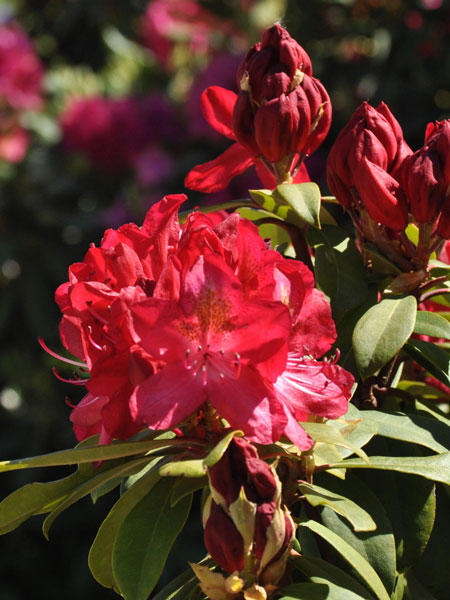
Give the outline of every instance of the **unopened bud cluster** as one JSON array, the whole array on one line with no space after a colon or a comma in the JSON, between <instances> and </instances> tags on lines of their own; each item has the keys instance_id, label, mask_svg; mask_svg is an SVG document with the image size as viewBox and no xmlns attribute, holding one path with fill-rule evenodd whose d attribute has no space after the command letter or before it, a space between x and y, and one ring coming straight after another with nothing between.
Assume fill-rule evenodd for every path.
<instances>
[{"instance_id":1,"label":"unopened bud cluster","mask_svg":"<svg viewBox=\"0 0 450 600\"><path fill-rule=\"evenodd\" d=\"M255 156L263 156L268 163L283 163L285 170L289 172L297 158L311 154L321 143L328 132L331 120L331 104L327 93L320 81L312 76L312 68L309 56L299 44L291 38L287 31L277 24L266 30L261 40L250 49L240 66L237 73L239 93L233 112L233 130L237 140Z\"/></svg>"},{"instance_id":2,"label":"unopened bud cluster","mask_svg":"<svg viewBox=\"0 0 450 600\"><path fill-rule=\"evenodd\" d=\"M401 127L387 106L382 102L376 109L365 102L356 110L351 119L338 136L329 154L327 173L330 188L340 202L350 213L362 237L376 243L401 267L405 270L425 267L431 252L437 249L444 239L450 239L450 120L427 125L424 146L414 153L404 139ZM409 223L415 223L419 230L420 240L418 248L414 249L405 238L404 231Z\"/></svg>"},{"instance_id":3,"label":"unopened bud cluster","mask_svg":"<svg viewBox=\"0 0 450 600\"><path fill-rule=\"evenodd\" d=\"M203 591L213 600L240 598L247 600L265 600L284 574L287 559L293 543L295 532L294 524L288 511L281 505L281 484L273 469L258 457L256 449L242 438L233 439L220 461L209 470L210 494L205 504L203 515L205 544L212 557L226 574L214 573L198 565L192 566L200 580Z\"/></svg>"}]
</instances>

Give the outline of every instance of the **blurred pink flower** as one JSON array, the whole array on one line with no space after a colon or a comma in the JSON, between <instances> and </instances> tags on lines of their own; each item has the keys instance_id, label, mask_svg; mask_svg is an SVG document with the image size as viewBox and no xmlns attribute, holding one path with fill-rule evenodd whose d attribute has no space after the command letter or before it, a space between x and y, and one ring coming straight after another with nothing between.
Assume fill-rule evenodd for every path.
<instances>
[{"instance_id":1,"label":"blurred pink flower","mask_svg":"<svg viewBox=\"0 0 450 600\"><path fill-rule=\"evenodd\" d=\"M29 38L17 26L0 25L0 103L15 109L38 109L42 102L42 89L43 65L35 53Z\"/></svg>"},{"instance_id":2,"label":"blurred pink flower","mask_svg":"<svg viewBox=\"0 0 450 600\"><path fill-rule=\"evenodd\" d=\"M243 37L232 21L221 19L201 6L196 0L153 0L148 5L144 16L141 21L141 34L143 42L154 53L156 58L164 68L169 68L174 46L178 43L182 43L188 46L189 51L194 54L207 54L213 46L214 39L218 33L225 36L232 35Z\"/></svg>"},{"instance_id":3,"label":"blurred pink flower","mask_svg":"<svg viewBox=\"0 0 450 600\"><path fill-rule=\"evenodd\" d=\"M60 117L64 136L63 143L68 151L81 151L96 165L108 172L112 172L135 166L139 159L138 170L142 174L142 165L141 154L156 144L179 135L174 111L167 101L159 95L142 98L130 98L110 99L99 96L73 100Z\"/></svg>"},{"instance_id":4,"label":"blurred pink flower","mask_svg":"<svg viewBox=\"0 0 450 600\"><path fill-rule=\"evenodd\" d=\"M21 161L24 157L29 144L29 136L26 130L20 126L16 119L8 117L0 113L0 160L3 159L7 161L16 163Z\"/></svg>"}]
</instances>

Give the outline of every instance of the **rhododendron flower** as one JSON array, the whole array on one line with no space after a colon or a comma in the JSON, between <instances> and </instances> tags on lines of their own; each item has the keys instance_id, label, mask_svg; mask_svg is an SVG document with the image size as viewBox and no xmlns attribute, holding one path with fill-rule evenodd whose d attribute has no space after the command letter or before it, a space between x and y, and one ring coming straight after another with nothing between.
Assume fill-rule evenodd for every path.
<instances>
[{"instance_id":1,"label":"rhododendron flower","mask_svg":"<svg viewBox=\"0 0 450 600\"><path fill-rule=\"evenodd\" d=\"M169 429L179 426L209 406L234 428L242 429L250 440L265 443L276 442L284 432L301 450L313 444L297 421L313 414L332 418L346 413L353 377L337 365L319 360L335 340L335 330L329 305L322 293L314 289L312 274L301 262L285 259L265 245L255 225L237 215L192 213L181 228L178 223L177 210L185 196L169 196L151 208L141 229L132 224L106 232L100 248L91 247L83 262L70 267L70 280L57 290L57 300L64 315L60 330L63 343L90 370L90 380L76 382L87 386L89 394L73 411L72 418L79 439L98 431L102 440L130 437L144 424L153 429Z\"/></svg>"},{"instance_id":2,"label":"rhododendron flower","mask_svg":"<svg viewBox=\"0 0 450 600\"><path fill-rule=\"evenodd\" d=\"M111 173L137 164L138 171L142 170L142 155L154 145L164 141L179 133L173 109L159 94L143 98L129 98L111 99L98 96L73 100L64 111L60 118L64 136L63 142L67 150L84 152L93 163Z\"/></svg>"},{"instance_id":3,"label":"rhododendron flower","mask_svg":"<svg viewBox=\"0 0 450 600\"><path fill-rule=\"evenodd\" d=\"M232 21L220 19L213 13L205 9L200 2L193 0L153 0L148 4L145 14L141 20L141 34L143 43L154 52L155 56L162 66L166 68L170 67L174 46L178 43L187 44L189 52L195 55L203 55L208 53L212 47L217 34L242 36Z\"/></svg>"},{"instance_id":4,"label":"rhododendron flower","mask_svg":"<svg viewBox=\"0 0 450 600\"><path fill-rule=\"evenodd\" d=\"M25 129L21 127L15 118L4 115L0 111L0 158L12 162L20 162L25 156L30 140L29 135Z\"/></svg>"},{"instance_id":5,"label":"rhododendron flower","mask_svg":"<svg viewBox=\"0 0 450 600\"><path fill-rule=\"evenodd\" d=\"M39 59L36 55L29 39L17 26L7 25L0 25L0 104L5 104L14 109L38 109L42 102L42 89L43 67Z\"/></svg>"}]
</instances>

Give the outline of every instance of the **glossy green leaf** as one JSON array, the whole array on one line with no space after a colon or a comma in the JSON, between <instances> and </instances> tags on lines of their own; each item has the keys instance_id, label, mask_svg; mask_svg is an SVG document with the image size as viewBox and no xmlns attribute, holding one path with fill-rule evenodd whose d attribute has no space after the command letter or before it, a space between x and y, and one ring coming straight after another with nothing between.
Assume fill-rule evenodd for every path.
<instances>
[{"instance_id":1,"label":"glossy green leaf","mask_svg":"<svg viewBox=\"0 0 450 600\"><path fill-rule=\"evenodd\" d=\"M134 471L148 461L148 458L142 458L117 465L95 475L85 482L84 482L72 491L65 500L58 504L46 518L42 528L44 536L48 539L50 528L56 518L65 510L71 506L76 502L94 490L104 485L108 482L122 476L125 476Z\"/></svg>"},{"instance_id":2,"label":"glossy green leaf","mask_svg":"<svg viewBox=\"0 0 450 600\"><path fill-rule=\"evenodd\" d=\"M114 577L112 565L112 560L114 544L117 534L126 517L133 509L160 479L159 473L157 467L157 461L153 461L152 470L148 472L135 482L119 499L114 505L106 518L103 522L98 531L89 553L89 567L94 577L99 583L105 587L114 587L118 590Z\"/></svg>"},{"instance_id":3,"label":"glossy green leaf","mask_svg":"<svg viewBox=\"0 0 450 600\"><path fill-rule=\"evenodd\" d=\"M353 346L356 362L363 379L375 374L399 352L413 332L416 316L417 301L412 295L399 299L385 299L368 310L357 323L353 333Z\"/></svg>"},{"instance_id":4,"label":"glossy green leaf","mask_svg":"<svg viewBox=\"0 0 450 600\"><path fill-rule=\"evenodd\" d=\"M91 478L93 473L93 468L89 465L84 466L88 468L79 469L74 473L62 479L46 483L42 483L36 482L28 484L9 495L0 504L0 534L5 534L14 529L31 516L35 514L39 514L49 512L65 499L70 493L82 483Z\"/></svg>"},{"instance_id":5,"label":"glossy green leaf","mask_svg":"<svg viewBox=\"0 0 450 600\"><path fill-rule=\"evenodd\" d=\"M330 468L345 468L349 469L356 468L379 469L419 475L433 481L440 482L450 485L450 452L447 453L423 457L403 457L381 456L370 456L370 464L358 458L347 459L339 463L330 465Z\"/></svg>"},{"instance_id":6,"label":"glossy green leaf","mask_svg":"<svg viewBox=\"0 0 450 600\"><path fill-rule=\"evenodd\" d=\"M300 524L300 526L307 527L322 538L336 549L342 556L359 574L379 600L389 600L389 596L379 576L370 564L349 544L337 535L319 523L311 520Z\"/></svg>"},{"instance_id":7,"label":"glossy green leaf","mask_svg":"<svg viewBox=\"0 0 450 600\"><path fill-rule=\"evenodd\" d=\"M377 496L384 506L392 526L396 544L397 570L404 572L418 561L428 543L434 524L436 508L435 485L432 481L421 477L390 471L365 471L360 475L367 484L377 491Z\"/></svg>"},{"instance_id":8,"label":"glossy green leaf","mask_svg":"<svg viewBox=\"0 0 450 600\"><path fill-rule=\"evenodd\" d=\"M449 416L444 413L433 403L423 399L420 401L416 400L415 404L416 410L425 415L430 416L435 419L442 423L447 427L450 427L450 420Z\"/></svg>"},{"instance_id":9,"label":"glossy green leaf","mask_svg":"<svg viewBox=\"0 0 450 600\"><path fill-rule=\"evenodd\" d=\"M449 321L440 315L434 312L424 311L417 311L416 320L414 328L414 333L440 338L450 339L450 325Z\"/></svg>"},{"instance_id":10,"label":"glossy green leaf","mask_svg":"<svg viewBox=\"0 0 450 600\"><path fill-rule=\"evenodd\" d=\"M355 594L347 589L339 587L329 582L323 581L324 582L310 583L300 583L294 584L280 590L281 597L280 600L361 600L361 596Z\"/></svg>"},{"instance_id":11,"label":"glossy green leaf","mask_svg":"<svg viewBox=\"0 0 450 600\"><path fill-rule=\"evenodd\" d=\"M175 477L184 476L190 478L201 478L205 476L206 470L202 459L194 459L192 460L173 461L166 464L160 468L160 475L163 477Z\"/></svg>"},{"instance_id":12,"label":"glossy green leaf","mask_svg":"<svg viewBox=\"0 0 450 600\"><path fill-rule=\"evenodd\" d=\"M358 596L367 600L373 600L372 594L353 577L343 570L331 563L319 558L307 556L299 556L292 559L293 564L305 575L313 582L321 582L325 580L334 584L342 588L347 589Z\"/></svg>"},{"instance_id":13,"label":"glossy green leaf","mask_svg":"<svg viewBox=\"0 0 450 600\"><path fill-rule=\"evenodd\" d=\"M376 530L368 532L355 532L348 522L335 512L325 506L321 513L322 523L349 544L362 556L366 559L379 576L389 594L392 591L395 583L396 571L396 551L395 540L392 526L388 519L383 505L380 500L377 489L369 482L365 482L360 475L356 476L354 472L347 472L345 482L326 474L318 474L315 478L316 482L329 491L343 495L351 500L369 514L376 524ZM358 577L357 572L353 576ZM344 567L337 562L338 566Z\"/></svg>"},{"instance_id":14,"label":"glossy green leaf","mask_svg":"<svg viewBox=\"0 0 450 600\"><path fill-rule=\"evenodd\" d=\"M317 285L330 299L335 321L341 319L344 314L362 304L366 299L368 292L368 287L366 275L361 255L353 241L345 231L338 227L324 225L321 230L311 228L308 232L308 242L314 247L315 261L315 273Z\"/></svg>"},{"instance_id":15,"label":"glossy green leaf","mask_svg":"<svg viewBox=\"0 0 450 600\"><path fill-rule=\"evenodd\" d=\"M186 497L171 508L170 501L174 481L170 479L162 478L150 491L128 514L119 529L113 549L113 573L121 594L127 600L146 600L155 586L163 570L170 548L184 525L189 513L192 496Z\"/></svg>"},{"instance_id":16,"label":"glossy green leaf","mask_svg":"<svg viewBox=\"0 0 450 600\"><path fill-rule=\"evenodd\" d=\"M364 418L365 413L357 409L354 404L350 403L349 402L348 413L341 418L358 421L357 422L356 428L345 436L346 440L351 443L355 447L362 448L378 433L378 427L376 423ZM352 454L353 454L353 449L347 448L339 447L339 452L342 458L346 458Z\"/></svg>"},{"instance_id":17,"label":"glossy green leaf","mask_svg":"<svg viewBox=\"0 0 450 600\"><path fill-rule=\"evenodd\" d=\"M434 376L447 386L450 386L450 353L446 350L433 343L415 339L411 339L405 346L404 349L409 355Z\"/></svg>"},{"instance_id":18,"label":"glossy green leaf","mask_svg":"<svg viewBox=\"0 0 450 600\"><path fill-rule=\"evenodd\" d=\"M438 485L436 488L436 515L434 527L430 538L424 552L419 561L407 574L408 578L412 571L414 575L420 583L423 589L414 589L417 594L414 598L429 600L430 596L435 600L448 600L450 585L449 552L450 526L450 501L448 490L443 487Z\"/></svg>"},{"instance_id":19,"label":"glossy green leaf","mask_svg":"<svg viewBox=\"0 0 450 600\"><path fill-rule=\"evenodd\" d=\"M372 531L376 529L376 524L368 512L351 500L339 494L334 493L328 490L318 486L305 483L301 483L298 488L312 506L327 506L349 521L355 531Z\"/></svg>"},{"instance_id":20,"label":"glossy green leaf","mask_svg":"<svg viewBox=\"0 0 450 600\"><path fill-rule=\"evenodd\" d=\"M281 184L274 190L250 190L250 194L253 200L264 209L285 221L301 228L308 224L318 227L320 226L319 218L321 194L318 186L314 183L309 182L300 184Z\"/></svg>"},{"instance_id":21,"label":"glossy green leaf","mask_svg":"<svg viewBox=\"0 0 450 600\"><path fill-rule=\"evenodd\" d=\"M325 423L317 423L303 422L302 426L314 441L339 446L350 450L359 456L364 460L368 460L366 453L360 448L356 446L343 435L338 427Z\"/></svg>"},{"instance_id":22,"label":"glossy green leaf","mask_svg":"<svg viewBox=\"0 0 450 600\"><path fill-rule=\"evenodd\" d=\"M209 453L204 459L204 465L209 468L213 466L220 460L227 449L230 443L235 436L241 437L245 434L240 430L236 430L231 432L221 439L218 443Z\"/></svg>"},{"instance_id":23,"label":"glossy green leaf","mask_svg":"<svg viewBox=\"0 0 450 600\"><path fill-rule=\"evenodd\" d=\"M293 210L303 223L320 228L320 222L319 218L321 203L321 195L320 190L317 184L312 182L295 184L281 184L276 187L276 192Z\"/></svg>"},{"instance_id":24,"label":"glossy green leaf","mask_svg":"<svg viewBox=\"0 0 450 600\"><path fill-rule=\"evenodd\" d=\"M149 452L171 446L182 446L186 443L179 438L175 439L159 440L151 440L132 442L114 442L108 445L94 445L91 447L81 447L55 452L40 456L0 462L0 471L6 471L30 468L77 464L94 462L126 457Z\"/></svg>"},{"instance_id":25,"label":"glossy green leaf","mask_svg":"<svg viewBox=\"0 0 450 600\"><path fill-rule=\"evenodd\" d=\"M438 453L444 453L450 450L450 428L436 420L418 415L394 414L386 413L376 410L359 411L366 421L377 427L378 433L381 436L413 443L426 447Z\"/></svg>"},{"instance_id":26,"label":"glossy green leaf","mask_svg":"<svg viewBox=\"0 0 450 600\"><path fill-rule=\"evenodd\" d=\"M184 497L204 488L208 485L208 479L206 475L202 478L195 478L181 477L176 480L174 484L173 490L171 496L171 506L173 506Z\"/></svg>"}]
</instances>

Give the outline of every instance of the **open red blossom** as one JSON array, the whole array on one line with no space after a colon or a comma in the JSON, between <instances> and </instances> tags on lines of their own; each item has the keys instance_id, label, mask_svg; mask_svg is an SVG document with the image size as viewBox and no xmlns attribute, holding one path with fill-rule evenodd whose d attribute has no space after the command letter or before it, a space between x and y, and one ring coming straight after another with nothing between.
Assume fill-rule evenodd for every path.
<instances>
[{"instance_id":1,"label":"open red blossom","mask_svg":"<svg viewBox=\"0 0 450 600\"><path fill-rule=\"evenodd\" d=\"M313 275L301 262L286 259L266 246L255 225L237 215L192 213L181 228L178 222L177 211L185 196L168 196L150 209L141 229L132 224L106 232L99 248L91 247L82 263L73 264L69 271L69 281L58 288L56 296L63 314L60 330L64 346L76 356L90 373L90 379L73 381L87 387L89 395L73 410L71 418L79 440L94 433L101 433L101 441L132 436L144 425L154 429L169 429L179 426L192 415L201 415L206 402L234 428L243 430L249 439L262 443L272 443L285 434L302 450L313 444L297 421L311 414L333 417L346 413L352 378L342 368L319 359L331 348L336 336L329 305L322 293L314 289Z\"/></svg>"}]
</instances>

